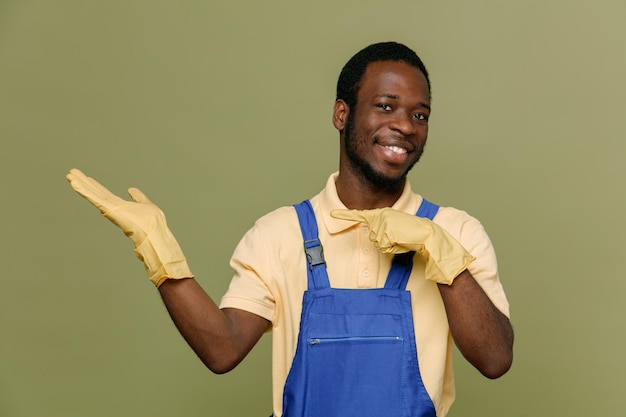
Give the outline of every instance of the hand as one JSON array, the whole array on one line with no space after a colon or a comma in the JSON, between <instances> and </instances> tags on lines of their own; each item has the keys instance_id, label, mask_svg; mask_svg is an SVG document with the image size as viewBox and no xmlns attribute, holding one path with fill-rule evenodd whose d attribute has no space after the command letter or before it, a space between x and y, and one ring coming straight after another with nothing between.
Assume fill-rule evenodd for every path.
<instances>
[{"instance_id":1,"label":"hand","mask_svg":"<svg viewBox=\"0 0 626 417\"><path fill-rule=\"evenodd\" d=\"M79 169L72 169L66 177L73 189L100 210L103 215L122 230L134 243L136 256L143 261L150 280L158 287L167 279L193 278L192 274L180 247L167 226L165 216L161 210L154 204L138 188L129 188L128 192L133 201L127 201L115 195L92 178L85 176Z\"/></svg>"},{"instance_id":2,"label":"hand","mask_svg":"<svg viewBox=\"0 0 626 417\"><path fill-rule=\"evenodd\" d=\"M414 251L424 256L426 263L426 278L441 284L451 285L453 281L475 258L464 249L461 244L452 237L442 228L430 220L389 208L368 210L332 210L331 216L340 219L355 221L367 224L370 229L370 240L384 253L390 253L394 254Z\"/></svg>"}]
</instances>

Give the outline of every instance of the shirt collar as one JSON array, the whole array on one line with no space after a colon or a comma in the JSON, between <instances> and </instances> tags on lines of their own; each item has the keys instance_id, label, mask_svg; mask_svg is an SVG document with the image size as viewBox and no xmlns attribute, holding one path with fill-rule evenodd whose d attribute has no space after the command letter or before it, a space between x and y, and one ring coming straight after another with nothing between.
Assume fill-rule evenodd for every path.
<instances>
[{"instance_id":1,"label":"shirt collar","mask_svg":"<svg viewBox=\"0 0 626 417\"><path fill-rule=\"evenodd\" d=\"M334 234L342 232L355 225L356 222L332 218L330 212L335 209L348 209L341 201L338 196L335 182L338 175L338 171L329 176L324 190L318 195L322 218L323 223L330 234ZM412 192L409 180L407 178L402 194L391 208L411 214L415 214L422 200L420 196Z\"/></svg>"}]
</instances>

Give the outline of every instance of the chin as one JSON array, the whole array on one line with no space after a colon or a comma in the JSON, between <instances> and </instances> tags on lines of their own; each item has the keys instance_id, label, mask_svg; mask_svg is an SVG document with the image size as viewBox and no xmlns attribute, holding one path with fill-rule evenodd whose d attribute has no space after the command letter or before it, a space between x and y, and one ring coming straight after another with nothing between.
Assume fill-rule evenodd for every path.
<instances>
[{"instance_id":1,"label":"chin","mask_svg":"<svg viewBox=\"0 0 626 417\"><path fill-rule=\"evenodd\" d=\"M384 173L372 170L368 173L364 175L367 182L376 187L387 190L394 191L399 188L403 187L406 179L406 173L398 175L391 175Z\"/></svg>"}]
</instances>

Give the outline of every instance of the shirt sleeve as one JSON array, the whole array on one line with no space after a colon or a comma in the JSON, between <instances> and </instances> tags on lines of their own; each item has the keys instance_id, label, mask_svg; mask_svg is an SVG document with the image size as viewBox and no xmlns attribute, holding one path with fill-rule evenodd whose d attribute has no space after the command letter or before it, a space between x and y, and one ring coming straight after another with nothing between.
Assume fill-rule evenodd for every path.
<instances>
[{"instance_id":1,"label":"shirt sleeve","mask_svg":"<svg viewBox=\"0 0 626 417\"><path fill-rule=\"evenodd\" d=\"M220 308L234 308L250 312L273 322L275 311L275 299L264 277L269 277L267 258L257 225L254 225L244 236L237 246L232 256L230 264L234 271L233 277L226 292L221 301Z\"/></svg>"},{"instance_id":2,"label":"shirt sleeve","mask_svg":"<svg viewBox=\"0 0 626 417\"><path fill-rule=\"evenodd\" d=\"M482 224L475 218L460 210L448 208L442 212L441 219L434 219L462 244L465 249L477 259L469 265L468 270L493 303L505 316L510 317L509 304L499 277L496 254L493 245Z\"/></svg>"}]
</instances>

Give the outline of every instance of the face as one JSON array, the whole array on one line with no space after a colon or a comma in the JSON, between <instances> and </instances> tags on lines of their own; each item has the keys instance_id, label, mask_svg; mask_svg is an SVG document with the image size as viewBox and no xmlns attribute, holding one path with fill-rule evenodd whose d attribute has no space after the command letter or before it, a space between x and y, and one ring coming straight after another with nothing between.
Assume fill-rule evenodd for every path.
<instances>
[{"instance_id":1,"label":"face","mask_svg":"<svg viewBox=\"0 0 626 417\"><path fill-rule=\"evenodd\" d=\"M364 74L357 96L357 103L354 109L348 109L343 113L345 124L338 121L337 116L341 116L341 103L335 104L335 125L339 130L343 130L342 157L342 168L362 182L383 189L397 189L403 185L407 174L421 156L427 139L430 110L429 90L426 79L419 69L402 62L383 61L371 63Z\"/></svg>"}]
</instances>

